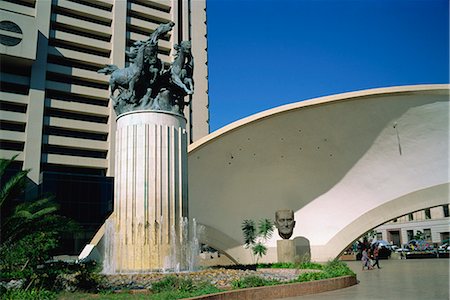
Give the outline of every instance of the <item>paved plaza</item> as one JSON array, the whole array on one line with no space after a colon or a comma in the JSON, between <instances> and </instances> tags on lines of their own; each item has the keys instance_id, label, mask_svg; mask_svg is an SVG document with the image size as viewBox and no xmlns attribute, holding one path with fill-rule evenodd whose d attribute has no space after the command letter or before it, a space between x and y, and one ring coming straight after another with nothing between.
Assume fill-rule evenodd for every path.
<instances>
[{"instance_id":1,"label":"paved plaza","mask_svg":"<svg viewBox=\"0 0 450 300\"><path fill-rule=\"evenodd\" d=\"M282 299L287 300L302 299L300 300L312 299L316 300L333 299L396 299L414 300L417 299L442 299L449 300L449 259L419 259L405 260L392 259L388 260L381 260L379 265L383 268L367 271L361 271L361 263L356 261L347 262L350 267L356 273L359 284L351 287L339 290L312 295Z\"/></svg>"}]
</instances>

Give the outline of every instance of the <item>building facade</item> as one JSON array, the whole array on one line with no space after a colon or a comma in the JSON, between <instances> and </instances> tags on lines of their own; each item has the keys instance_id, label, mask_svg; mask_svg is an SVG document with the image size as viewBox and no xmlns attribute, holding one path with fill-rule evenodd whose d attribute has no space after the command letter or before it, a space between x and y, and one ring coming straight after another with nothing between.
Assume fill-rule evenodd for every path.
<instances>
[{"instance_id":1,"label":"building facade","mask_svg":"<svg viewBox=\"0 0 450 300\"><path fill-rule=\"evenodd\" d=\"M104 176L114 176L114 138L116 117L109 100L108 77L95 72L107 64L115 64L120 68L126 66L125 52L135 41L146 39L159 24L173 21L176 25L173 31L159 42L159 56L167 66L172 60L173 46L183 40L192 40L192 50L195 61L194 80L196 85L191 105L185 113L191 142L207 134L209 130L208 119L206 20L205 1L167 0L67 0L45 1L28 0L22 1L7 0L2 3L0 20L1 40L0 50L1 56L1 135L0 156L7 159L18 153L17 161L23 162L23 167L31 169L29 178L38 184L41 172L64 172Z\"/></svg>"},{"instance_id":2,"label":"building facade","mask_svg":"<svg viewBox=\"0 0 450 300\"><path fill-rule=\"evenodd\" d=\"M439 245L448 241L450 233L450 223L449 204L445 205L429 208L411 213L400 217L386 223L374 229L377 233L377 239L382 239L390 242L398 246L405 244L414 239L414 237L421 233L424 240L435 245Z\"/></svg>"},{"instance_id":3,"label":"building facade","mask_svg":"<svg viewBox=\"0 0 450 300\"><path fill-rule=\"evenodd\" d=\"M175 54L174 45L184 40L192 40L192 52L195 62L194 76L195 92L191 97L191 105L185 109L189 142L195 141L209 133L206 15L206 0L78 0L4 0L0 9L0 56L1 60L0 111L0 157L7 159L17 155L15 167L19 169L31 169L29 176L31 183L42 193L52 192L60 203L62 213L75 219L85 228L82 235L75 243L75 253L90 239L112 209L116 116L109 98L109 77L96 72L107 64L115 64L121 69L129 64L125 53L135 41L144 40L161 24L172 21L176 24L172 31L159 41L159 57L168 68Z\"/></svg>"}]
</instances>

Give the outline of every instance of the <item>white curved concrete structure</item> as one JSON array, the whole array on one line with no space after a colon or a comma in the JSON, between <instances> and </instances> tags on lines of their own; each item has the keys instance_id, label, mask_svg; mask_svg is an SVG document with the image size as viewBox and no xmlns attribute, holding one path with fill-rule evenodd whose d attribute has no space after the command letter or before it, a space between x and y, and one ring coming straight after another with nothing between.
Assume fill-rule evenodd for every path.
<instances>
[{"instance_id":1,"label":"white curved concrete structure","mask_svg":"<svg viewBox=\"0 0 450 300\"><path fill-rule=\"evenodd\" d=\"M449 202L449 85L419 85L375 89L329 96L283 106L254 115L225 127L190 145L188 157L189 171L189 214L207 227L206 242L239 262L251 263L250 252L242 247L241 223L245 219L273 218L277 209L291 209L295 211L296 226L293 237L303 237L311 248L311 260L324 261L334 258L357 237L382 223L409 212ZM265 260L276 261L276 236L268 242L270 248Z\"/></svg>"}]
</instances>

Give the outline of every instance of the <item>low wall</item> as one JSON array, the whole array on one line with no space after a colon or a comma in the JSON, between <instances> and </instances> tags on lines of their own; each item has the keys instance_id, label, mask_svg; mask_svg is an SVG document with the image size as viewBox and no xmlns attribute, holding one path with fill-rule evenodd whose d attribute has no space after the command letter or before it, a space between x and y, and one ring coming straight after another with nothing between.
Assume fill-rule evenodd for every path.
<instances>
[{"instance_id":1,"label":"low wall","mask_svg":"<svg viewBox=\"0 0 450 300\"><path fill-rule=\"evenodd\" d=\"M222 300L250 300L273 299L298 296L319 293L344 288L357 284L356 276L345 276L341 277L307 282L286 284L243 289L236 290L202 296L190 298L187 299Z\"/></svg>"}]
</instances>

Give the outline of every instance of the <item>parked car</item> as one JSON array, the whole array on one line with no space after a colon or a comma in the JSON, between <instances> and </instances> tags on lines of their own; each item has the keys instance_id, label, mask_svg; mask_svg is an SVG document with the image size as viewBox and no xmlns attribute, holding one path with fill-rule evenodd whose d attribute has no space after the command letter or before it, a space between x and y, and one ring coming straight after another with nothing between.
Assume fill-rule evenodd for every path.
<instances>
[{"instance_id":1,"label":"parked car","mask_svg":"<svg viewBox=\"0 0 450 300\"><path fill-rule=\"evenodd\" d=\"M433 245L424 240L410 240L408 243L409 248L414 251L430 251L434 250L434 249Z\"/></svg>"},{"instance_id":2,"label":"parked car","mask_svg":"<svg viewBox=\"0 0 450 300\"><path fill-rule=\"evenodd\" d=\"M447 243L443 243L445 244L440 245L438 249L438 250L443 251L448 250L446 251L450 251L450 245Z\"/></svg>"},{"instance_id":3,"label":"parked car","mask_svg":"<svg viewBox=\"0 0 450 300\"><path fill-rule=\"evenodd\" d=\"M382 259L388 259L391 255L392 251L391 246L387 241L381 240L377 240L373 241L371 246L374 247L378 247L379 251L379 258Z\"/></svg>"},{"instance_id":4,"label":"parked car","mask_svg":"<svg viewBox=\"0 0 450 300\"><path fill-rule=\"evenodd\" d=\"M398 253L403 252L407 252L411 250L407 247L399 247L395 245L392 245L391 248L394 252Z\"/></svg>"}]
</instances>

